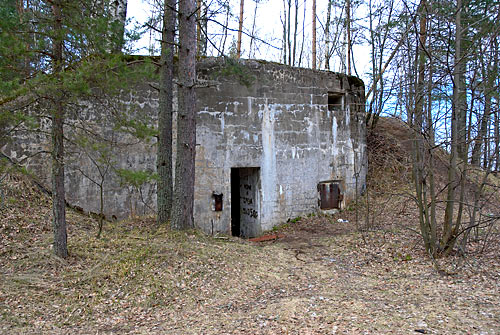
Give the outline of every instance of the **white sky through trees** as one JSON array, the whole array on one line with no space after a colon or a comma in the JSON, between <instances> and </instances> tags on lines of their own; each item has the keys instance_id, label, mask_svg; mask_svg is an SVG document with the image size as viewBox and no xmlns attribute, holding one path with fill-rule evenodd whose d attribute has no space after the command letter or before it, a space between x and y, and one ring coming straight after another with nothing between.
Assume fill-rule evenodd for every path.
<instances>
[{"instance_id":1,"label":"white sky through trees","mask_svg":"<svg viewBox=\"0 0 500 335\"><path fill-rule=\"evenodd\" d=\"M257 18L255 22L255 36L262 41L254 41L252 49L249 51L251 34L256 3L255 0L245 0L243 35L242 40L242 58L252 58L278 62L282 62L282 51L283 29L282 23L283 15L283 0L258 0ZM127 17L142 25L153 15L153 8L150 4L153 0L128 0ZM324 70L324 25L326 20L327 0L318 0L317 5L317 23L319 68ZM364 74L369 71L369 47L355 44L353 48L354 60L359 76L368 84L368 77ZM311 67L311 11L312 1L308 0L306 4L306 10L304 26L304 36L305 40L302 67ZM228 37L225 46L226 55L231 45L237 38L239 8L240 0L231 0L231 16L229 22L229 29L234 30L228 32ZM136 54L150 54L151 47L155 48L153 54L159 54L158 34L146 32L141 39L135 46ZM218 47L223 30L221 25L214 23L208 23L209 34L214 34L211 39ZM303 0L300 0L298 13L297 50L300 50L302 39L302 19L304 15ZM338 57L332 56L330 67L332 71L341 72L341 66ZM218 51L209 42L207 55L212 56L218 56ZM215 19L223 25L225 22L225 14L219 14ZM293 37L294 13L294 0L292 0L292 16L291 29ZM335 26L331 25L330 31L334 30ZM357 11L365 11L361 7Z\"/></svg>"}]
</instances>

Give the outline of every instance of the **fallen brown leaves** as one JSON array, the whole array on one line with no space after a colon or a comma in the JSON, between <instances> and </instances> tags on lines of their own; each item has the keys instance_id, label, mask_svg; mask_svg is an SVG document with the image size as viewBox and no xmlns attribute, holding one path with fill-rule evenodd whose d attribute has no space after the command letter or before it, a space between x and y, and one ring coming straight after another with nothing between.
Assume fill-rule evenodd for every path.
<instances>
[{"instance_id":1,"label":"fallen brown leaves","mask_svg":"<svg viewBox=\"0 0 500 335\"><path fill-rule=\"evenodd\" d=\"M53 256L51 250L50 213L49 199L40 194L21 178L12 178L6 193L6 207L2 209L0 251L0 333L9 334L349 334L497 334L500 327L500 258L498 234L482 254L480 245L465 258L457 256L438 261L440 267L453 275L444 276L437 272L422 249L412 214L413 208L403 200L391 199L390 211L381 206L373 210L380 213L371 224L355 223L355 211L345 211L333 217L311 217L286 225L279 231L284 237L274 241L255 243L233 238L212 238L195 231L173 232L163 227L157 228L153 219L141 219L107 225L101 239L95 239L96 221L72 212L68 213L70 259L63 261Z\"/></svg>"}]
</instances>

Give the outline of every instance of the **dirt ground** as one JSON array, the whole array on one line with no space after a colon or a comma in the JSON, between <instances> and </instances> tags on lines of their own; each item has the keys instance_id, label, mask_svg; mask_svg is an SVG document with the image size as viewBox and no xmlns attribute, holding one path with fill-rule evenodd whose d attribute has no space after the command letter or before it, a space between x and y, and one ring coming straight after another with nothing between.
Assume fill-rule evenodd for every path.
<instances>
[{"instance_id":1,"label":"dirt ground","mask_svg":"<svg viewBox=\"0 0 500 335\"><path fill-rule=\"evenodd\" d=\"M364 205L352 205L335 215L294 218L268 234L279 234L276 240L257 242L226 236L207 236L196 231L174 232L165 227L157 227L153 218L138 218L124 222L106 223L101 239L96 238L96 220L68 210L69 257L66 261L54 257L51 248L52 239L50 198L22 177L13 175L3 181L2 189L3 201L0 207L0 334L340 334L500 334L500 228L497 223L481 231L464 256L454 255L432 262L423 249L417 221L417 213L412 202L407 142L403 137L407 133L399 124L382 123L379 132L369 135L369 214L366 220L366 196L360 200ZM492 206L492 212L498 212L498 206Z\"/></svg>"},{"instance_id":2,"label":"dirt ground","mask_svg":"<svg viewBox=\"0 0 500 335\"><path fill-rule=\"evenodd\" d=\"M368 227L354 209L333 216L298 218L281 226L277 231L282 237L277 240L257 243L226 236L206 236L195 231L179 233L155 227L153 219L139 219L117 224L107 224L103 238L95 239L96 221L69 212L69 242L70 258L65 262L51 255L50 209L49 200L42 195L14 196L22 181L16 181L8 199L16 204L3 209L0 251L0 333L7 334L417 334L500 334L500 262L497 239L481 252L481 243L466 257L450 257L434 266L422 249L407 201L390 200L390 212L382 207Z\"/></svg>"}]
</instances>

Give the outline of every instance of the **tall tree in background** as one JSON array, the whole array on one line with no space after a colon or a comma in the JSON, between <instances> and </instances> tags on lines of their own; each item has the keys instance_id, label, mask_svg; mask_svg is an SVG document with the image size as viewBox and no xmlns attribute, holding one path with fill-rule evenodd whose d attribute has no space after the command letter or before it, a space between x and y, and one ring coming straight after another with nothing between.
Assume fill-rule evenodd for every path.
<instances>
[{"instance_id":1,"label":"tall tree in background","mask_svg":"<svg viewBox=\"0 0 500 335\"><path fill-rule=\"evenodd\" d=\"M208 43L207 31L208 29L208 21L209 9L207 5L206 0L197 0L198 13L197 16L197 50L198 56L206 56Z\"/></svg>"},{"instance_id":2,"label":"tall tree in background","mask_svg":"<svg viewBox=\"0 0 500 335\"><path fill-rule=\"evenodd\" d=\"M480 35L479 42L476 48L474 60L479 72L480 79L478 84L479 96L484 99L483 105L484 109L476 112L476 117L480 122L477 133L472 143L471 160L471 164L477 166L481 166L481 160L483 161L485 169L489 160L488 140L490 137L488 129L491 123L494 122L493 129L498 122L492 119L498 118L498 113L495 113L495 100L498 107L498 83L499 67L498 60L499 56L498 43L498 36L495 36L495 22L500 14L496 17L490 17L483 14L490 12L492 5L487 0L481 3L482 10L475 15L475 19L483 22L478 27L478 32ZM493 135L495 145L497 148L498 139L498 135ZM496 157L496 154L491 155ZM472 107L470 113L472 113Z\"/></svg>"},{"instance_id":3,"label":"tall tree in background","mask_svg":"<svg viewBox=\"0 0 500 335\"><path fill-rule=\"evenodd\" d=\"M350 0L346 0L346 24L347 44L347 53L346 51L347 57L347 74L351 76L351 23L351 2Z\"/></svg>"},{"instance_id":4,"label":"tall tree in background","mask_svg":"<svg viewBox=\"0 0 500 335\"><path fill-rule=\"evenodd\" d=\"M316 69L316 43L317 45L316 38L316 0L313 0L312 5L312 69Z\"/></svg>"},{"instance_id":5,"label":"tall tree in background","mask_svg":"<svg viewBox=\"0 0 500 335\"><path fill-rule=\"evenodd\" d=\"M173 61L175 30L175 12L176 0L164 0L163 9L163 20L161 45L160 68L159 103L158 128L157 167L158 178L157 189L157 201L158 223L162 224L170 220L171 215L173 186L172 179L172 128L173 76L174 72L173 69L174 65Z\"/></svg>"},{"instance_id":6,"label":"tall tree in background","mask_svg":"<svg viewBox=\"0 0 500 335\"><path fill-rule=\"evenodd\" d=\"M465 252L470 231L479 227L490 227L492 221L484 213L488 199L485 195L493 189L485 192L495 153L482 142L493 135L488 125L492 125L492 110L495 100L490 94L496 90L494 82L498 82L498 73L495 69L495 55L498 51L494 44L500 31L498 21L498 4L493 1L479 2L470 1L444 2L421 0L417 10L418 20L414 20L416 29L408 25L418 38L408 38L397 62L402 75L398 79L402 84L397 97L405 97L407 121L414 131L413 170L416 200L419 210L420 229L425 248L431 257L445 256L454 250ZM448 161L445 168L439 168L447 172L446 182L442 186L434 175L437 170L436 164L444 147L448 153ZM471 161L478 166L482 159L484 169L473 168L468 164L469 152L472 156ZM480 155L483 146L485 155ZM474 146L469 150L471 142Z\"/></svg>"},{"instance_id":7,"label":"tall tree in background","mask_svg":"<svg viewBox=\"0 0 500 335\"><path fill-rule=\"evenodd\" d=\"M287 33L285 37L286 41L285 42L287 46L288 54L287 62L284 63L290 65L291 65L292 54L291 37L291 0L287 0L286 3L287 14L286 16L287 18L286 23L287 27L286 29Z\"/></svg>"},{"instance_id":8,"label":"tall tree in background","mask_svg":"<svg viewBox=\"0 0 500 335\"><path fill-rule=\"evenodd\" d=\"M295 0L294 13L295 11L294 22L294 28L293 41L292 60L291 64L294 66L296 66L296 60L297 44L297 40L298 20L299 1Z\"/></svg>"},{"instance_id":9,"label":"tall tree in background","mask_svg":"<svg viewBox=\"0 0 500 335\"><path fill-rule=\"evenodd\" d=\"M182 69L179 73L178 103L179 107L177 119L177 144L174 197L172 221L172 227L175 229L188 229L194 227L193 211L194 201L195 163L196 141L196 95L195 91L196 75L196 23L195 19L196 5L195 0L184 0L179 3L178 17L179 25L179 69Z\"/></svg>"},{"instance_id":10,"label":"tall tree in background","mask_svg":"<svg viewBox=\"0 0 500 335\"><path fill-rule=\"evenodd\" d=\"M244 6L244 0L240 0L240 4L239 23L238 33L237 48L236 57L239 58L240 58L241 54L241 48L242 34L243 26Z\"/></svg>"},{"instance_id":11,"label":"tall tree in background","mask_svg":"<svg viewBox=\"0 0 500 335\"><path fill-rule=\"evenodd\" d=\"M299 67L301 66L304 52L305 36L305 24L306 16L307 4L307 0L304 0L303 4L303 8L302 27L302 36L301 49L299 55L298 61L298 65Z\"/></svg>"},{"instance_id":12,"label":"tall tree in background","mask_svg":"<svg viewBox=\"0 0 500 335\"><path fill-rule=\"evenodd\" d=\"M331 55L330 50L330 31L331 17L332 1L328 0L327 11L327 16L325 26L325 69L329 70L330 68L330 59Z\"/></svg>"},{"instance_id":13,"label":"tall tree in background","mask_svg":"<svg viewBox=\"0 0 500 335\"><path fill-rule=\"evenodd\" d=\"M254 58L255 52L254 48L253 48L255 44L254 45L256 30L256 25L257 13L258 7L260 0L254 0L255 5L254 10L253 20L252 27L250 34L249 54L249 59Z\"/></svg>"}]
</instances>

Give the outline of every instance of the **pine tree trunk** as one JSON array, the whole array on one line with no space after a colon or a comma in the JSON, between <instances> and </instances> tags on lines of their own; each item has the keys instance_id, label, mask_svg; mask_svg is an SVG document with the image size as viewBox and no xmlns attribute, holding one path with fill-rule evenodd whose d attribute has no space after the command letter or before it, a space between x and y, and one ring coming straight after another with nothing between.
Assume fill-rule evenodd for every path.
<instances>
[{"instance_id":1,"label":"pine tree trunk","mask_svg":"<svg viewBox=\"0 0 500 335\"><path fill-rule=\"evenodd\" d=\"M174 202L172 220L172 227L179 230L193 228L194 224L193 214L194 196L195 168L196 134L196 96L195 92L196 72L196 28L195 15L191 15L196 11L195 0L185 0L180 2L178 15L179 19L179 70L179 107L177 121L177 148L175 180Z\"/></svg>"},{"instance_id":2,"label":"pine tree trunk","mask_svg":"<svg viewBox=\"0 0 500 335\"><path fill-rule=\"evenodd\" d=\"M243 24L244 4L244 0L240 0L240 7L239 26L238 32L237 49L237 58L240 58L241 54L241 48L242 34Z\"/></svg>"},{"instance_id":3,"label":"pine tree trunk","mask_svg":"<svg viewBox=\"0 0 500 335\"><path fill-rule=\"evenodd\" d=\"M328 0L327 13L327 17L325 25L325 68L326 70L330 70L330 30L331 10L332 4L331 5L331 0Z\"/></svg>"},{"instance_id":4,"label":"pine tree trunk","mask_svg":"<svg viewBox=\"0 0 500 335\"><path fill-rule=\"evenodd\" d=\"M202 45L201 34L202 27L201 16L201 9L202 5L201 0L197 0L197 39L196 37L197 43L197 55L198 57L201 56ZM165 18L165 11L164 13L164 20Z\"/></svg>"},{"instance_id":5,"label":"pine tree trunk","mask_svg":"<svg viewBox=\"0 0 500 335\"><path fill-rule=\"evenodd\" d=\"M312 69L316 69L316 0L313 0L312 9Z\"/></svg>"},{"instance_id":6,"label":"pine tree trunk","mask_svg":"<svg viewBox=\"0 0 500 335\"><path fill-rule=\"evenodd\" d=\"M64 134L63 130L64 120L64 110L62 93L58 92L59 93L54 99L54 108L52 114L52 188L53 210L54 250L56 255L63 258L67 258L68 254L67 245L67 236L65 214L64 162ZM53 37L53 65L54 73L57 77L62 70L63 50L62 38L56 33L62 31L61 16L61 9L58 1L54 1L52 5L52 11L54 22L54 27L55 37Z\"/></svg>"},{"instance_id":7,"label":"pine tree trunk","mask_svg":"<svg viewBox=\"0 0 500 335\"><path fill-rule=\"evenodd\" d=\"M307 0L304 0L303 7L302 34L301 50L300 50L298 62L298 66L300 67L302 63L302 58L304 50L305 38L305 22L306 16Z\"/></svg>"},{"instance_id":8,"label":"pine tree trunk","mask_svg":"<svg viewBox=\"0 0 500 335\"><path fill-rule=\"evenodd\" d=\"M253 19L251 34L250 38L249 53L249 59L254 58L255 54L255 52L252 52L255 37L256 17L258 6L258 2L255 2L255 5Z\"/></svg>"},{"instance_id":9,"label":"pine tree trunk","mask_svg":"<svg viewBox=\"0 0 500 335\"><path fill-rule=\"evenodd\" d=\"M295 0L295 14L294 29L293 48L292 66L296 66L296 58L297 44L297 40L298 20L298 0Z\"/></svg>"},{"instance_id":10,"label":"pine tree trunk","mask_svg":"<svg viewBox=\"0 0 500 335\"><path fill-rule=\"evenodd\" d=\"M291 65L292 56L291 37L291 0L287 0L288 15L287 28L287 43L288 47L287 47L289 52L288 55L288 65Z\"/></svg>"},{"instance_id":11,"label":"pine tree trunk","mask_svg":"<svg viewBox=\"0 0 500 335\"><path fill-rule=\"evenodd\" d=\"M160 81L159 104L158 128L157 171L159 176L157 190L157 200L158 222L160 224L165 223L170 220L171 215L172 201L172 118L173 84L173 62L175 26L175 0L164 0L164 8L161 49Z\"/></svg>"},{"instance_id":12,"label":"pine tree trunk","mask_svg":"<svg viewBox=\"0 0 500 335\"><path fill-rule=\"evenodd\" d=\"M282 24L283 26L283 64L286 64L287 62L287 17L286 4L286 0L283 0L283 14L284 16Z\"/></svg>"},{"instance_id":13,"label":"pine tree trunk","mask_svg":"<svg viewBox=\"0 0 500 335\"><path fill-rule=\"evenodd\" d=\"M351 8L350 0L346 0L346 20L347 40L347 74L351 76L351 20L350 16L351 16L350 12Z\"/></svg>"}]
</instances>

